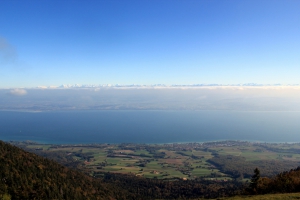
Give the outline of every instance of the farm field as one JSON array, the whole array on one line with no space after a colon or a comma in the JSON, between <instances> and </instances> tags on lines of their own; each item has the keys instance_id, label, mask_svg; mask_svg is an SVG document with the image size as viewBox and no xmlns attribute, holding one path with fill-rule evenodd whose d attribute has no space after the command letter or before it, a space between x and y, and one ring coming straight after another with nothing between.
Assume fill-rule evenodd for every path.
<instances>
[{"instance_id":1,"label":"farm field","mask_svg":"<svg viewBox=\"0 0 300 200\"><path fill-rule=\"evenodd\" d=\"M193 143L157 144L93 144L59 145L39 144L31 142L14 142L13 144L36 153L64 163L84 170L92 176L99 176L106 172L126 174L131 174L137 176L142 176L147 178L168 179L188 179L201 178L219 181L225 181L233 179L238 179L242 181L248 181L256 167L260 169L263 176L271 176L277 173L295 168L300 165L300 144L274 143L254 143L242 141L221 141L219 142Z\"/></svg>"}]
</instances>

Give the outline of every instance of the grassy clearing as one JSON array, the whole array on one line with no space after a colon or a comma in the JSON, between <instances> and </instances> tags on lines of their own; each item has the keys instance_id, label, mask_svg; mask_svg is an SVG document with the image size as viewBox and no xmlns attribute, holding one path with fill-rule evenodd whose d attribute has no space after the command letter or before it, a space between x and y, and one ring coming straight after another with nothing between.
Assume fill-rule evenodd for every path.
<instances>
[{"instance_id":1,"label":"grassy clearing","mask_svg":"<svg viewBox=\"0 0 300 200\"><path fill-rule=\"evenodd\" d=\"M143 154L147 156L151 156L151 155L148 151L144 150L138 150L134 152L135 155L139 155Z\"/></svg>"},{"instance_id":2,"label":"grassy clearing","mask_svg":"<svg viewBox=\"0 0 300 200\"><path fill-rule=\"evenodd\" d=\"M211 173L215 172L209 169L197 168L193 170L192 173L193 176L206 176L211 175Z\"/></svg>"}]
</instances>

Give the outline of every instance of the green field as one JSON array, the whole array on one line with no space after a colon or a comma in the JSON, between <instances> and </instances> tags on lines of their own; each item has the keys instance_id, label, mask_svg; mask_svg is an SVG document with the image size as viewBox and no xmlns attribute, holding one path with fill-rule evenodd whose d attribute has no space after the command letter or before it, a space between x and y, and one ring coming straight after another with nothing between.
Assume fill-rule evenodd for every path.
<instances>
[{"instance_id":1,"label":"green field","mask_svg":"<svg viewBox=\"0 0 300 200\"><path fill-rule=\"evenodd\" d=\"M249 178L255 167L261 167L261 171L267 175L295 168L300 165L300 144L281 144L253 143L241 141L220 141L222 142L166 144L94 144L60 145L38 144L31 142L25 142L13 143L16 145L44 155L49 155L53 159L59 158L64 164L69 163L79 162L82 169L87 170L90 174L95 176L104 172L121 173L129 173L147 178L170 179L180 178L181 179L191 179L199 177L212 180L222 180L224 181L238 178L245 181Z\"/></svg>"}]
</instances>

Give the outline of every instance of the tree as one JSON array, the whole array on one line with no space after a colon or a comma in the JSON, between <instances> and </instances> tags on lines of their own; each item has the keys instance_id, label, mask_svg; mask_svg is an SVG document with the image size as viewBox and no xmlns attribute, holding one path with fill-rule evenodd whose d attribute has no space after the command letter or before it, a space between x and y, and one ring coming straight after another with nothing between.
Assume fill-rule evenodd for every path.
<instances>
[{"instance_id":1,"label":"tree","mask_svg":"<svg viewBox=\"0 0 300 200\"><path fill-rule=\"evenodd\" d=\"M260 171L257 167L256 169L255 167L254 174L251 179L250 186L251 191L255 193L257 193L259 178L260 180Z\"/></svg>"}]
</instances>

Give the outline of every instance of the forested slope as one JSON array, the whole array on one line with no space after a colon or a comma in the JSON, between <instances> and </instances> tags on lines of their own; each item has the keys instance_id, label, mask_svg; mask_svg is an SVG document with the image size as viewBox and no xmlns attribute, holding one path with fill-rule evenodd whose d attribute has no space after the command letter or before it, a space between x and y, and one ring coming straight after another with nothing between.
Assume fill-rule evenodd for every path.
<instances>
[{"instance_id":1,"label":"forested slope","mask_svg":"<svg viewBox=\"0 0 300 200\"><path fill-rule=\"evenodd\" d=\"M112 192L105 188L103 184L84 174L67 168L57 163L31 153L26 152L18 148L0 141L0 195L6 194L10 195L12 199L90 199L112 199Z\"/></svg>"}]
</instances>

